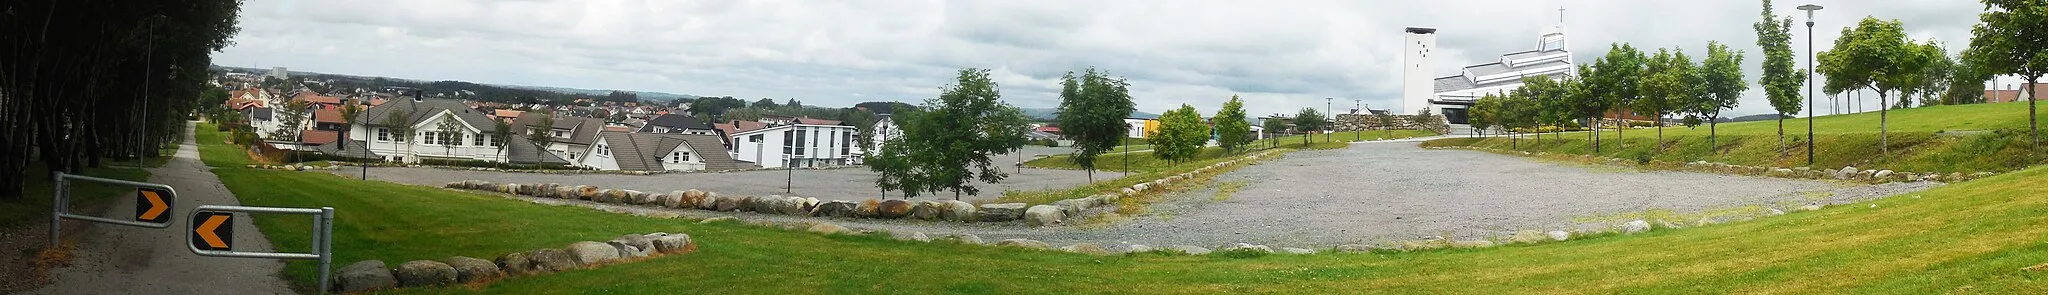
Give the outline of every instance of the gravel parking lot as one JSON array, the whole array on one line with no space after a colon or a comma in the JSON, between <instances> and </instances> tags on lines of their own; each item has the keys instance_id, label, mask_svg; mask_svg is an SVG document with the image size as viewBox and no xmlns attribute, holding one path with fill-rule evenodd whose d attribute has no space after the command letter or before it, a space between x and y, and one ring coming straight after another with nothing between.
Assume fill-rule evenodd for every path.
<instances>
[{"instance_id":1,"label":"gravel parking lot","mask_svg":"<svg viewBox=\"0 0 2048 295\"><path fill-rule=\"evenodd\" d=\"M1590 230L1607 228L1627 220L1601 217L1657 209L1683 213L1752 206L1785 210L1809 203L1844 204L1918 191L1937 185L1933 183L1896 183L1879 185L1666 171L1644 171L1604 166L1552 162L1476 151L1420 149L1412 142L1358 143L1347 149L1297 152L1218 176L1207 188L1177 194L1151 207L1149 213L1105 225L1028 228L1019 223L958 223L894 220L825 219L608 205L582 201L528 198L536 202L594 207L615 212L643 213L666 212L691 217L737 216L743 219L798 223L828 221L854 228L886 230L902 235L920 231L931 236L969 232L990 241L1024 237L1061 245L1087 241L1115 249L1135 244L1216 246L1240 241L1276 246L1326 248L1344 244L1374 244L1439 237L1462 240L1501 237L1520 230ZM1219 198L1217 186L1234 183L1241 186L1238 192Z\"/></svg>"},{"instance_id":2,"label":"gravel parking lot","mask_svg":"<svg viewBox=\"0 0 2048 295\"><path fill-rule=\"evenodd\" d=\"M855 200L879 197L882 192L873 185L877 175L863 167L831 169L764 170L718 173L677 173L653 175L511 173L430 168L370 168L371 179L402 183L435 186L462 180L481 180L499 183L555 183L662 192L695 189L717 192L724 195L791 195L829 199ZM976 184L982 191L981 196L963 196L963 200L989 199L999 197L1005 189L1034 190L1071 187L1088 182L1084 171L1024 168L1021 174L1011 165L1017 155L1004 155L993 158L1011 177L999 184ZM1041 155L1063 154L1072 150L1064 147L1027 146L1021 155L1028 159ZM342 169L334 172L342 175L355 176L361 173L356 169ZM784 193L785 183L793 183L793 193ZM900 198L900 192L888 192L891 198Z\"/></svg>"}]
</instances>

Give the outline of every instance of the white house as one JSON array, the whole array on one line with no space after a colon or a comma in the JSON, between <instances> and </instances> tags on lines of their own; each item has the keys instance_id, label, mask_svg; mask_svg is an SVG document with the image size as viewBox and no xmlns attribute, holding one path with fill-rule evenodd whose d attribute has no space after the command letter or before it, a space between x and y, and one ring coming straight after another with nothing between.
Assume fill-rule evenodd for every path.
<instances>
[{"instance_id":1,"label":"white house","mask_svg":"<svg viewBox=\"0 0 2048 295\"><path fill-rule=\"evenodd\" d=\"M855 127L842 125L836 121L802 118L795 118L782 121L789 124L776 125L752 130L739 131L731 135L734 158L739 161L751 163L766 168L797 167L816 167L849 165L855 163L857 132Z\"/></svg>"},{"instance_id":2,"label":"white house","mask_svg":"<svg viewBox=\"0 0 2048 295\"><path fill-rule=\"evenodd\" d=\"M891 139L900 138L902 135L902 131L889 114L878 114L876 120L871 127L872 132L875 136L867 139L871 147L875 150L879 150L884 146L884 142ZM857 151L857 155L866 153Z\"/></svg>"},{"instance_id":3,"label":"white house","mask_svg":"<svg viewBox=\"0 0 2048 295\"><path fill-rule=\"evenodd\" d=\"M535 128L547 128L546 134L551 137L549 145L544 149L556 157L566 160L571 163L580 163L584 156L589 154L590 145L596 141L597 135L604 130L605 124L603 120L594 118L533 113L529 112L521 116L513 125L514 135L522 135L529 134L529 130ZM552 124L545 126L538 126L544 121L552 120Z\"/></svg>"},{"instance_id":4,"label":"white house","mask_svg":"<svg viewBox=\"0 0 2048 295\"><path fill-rule=\"evenodd\" d=\"M648 171L718 171L738 169L737 165L723 148L721 140L716 135L604 132L599 135L591 147L590 154L582 159L577 165L603 170Z\"/></svg>"},{"instance_id":5,"label":"white house","mask_svg":"<svg viewBox=\"0 0 2048 295\"><path fill-rule=\"evenodd\" d=\"M1543 30L1530 50L1503 54L1493 62L1467 66L1461 69L1457 75L1431 78L1435 76L1430 54L1434 52L1436 30L1429 28L1408 28L1405 48L1403 114L1416 114L1424 109L1442 115L1452 124L1466 124L1466 110L1479 98L1487 94L1505 94L1522 86L1521 78L1544 76L1555 78L1577 75L1568 45L1565 26L1561 23Z\"/></svg>"},{"instance_id":6,"label":"white house","mask_svg":"<svg viewBox=\"0 0 2048 295\"><path fill-rule=\"evenodd\" d=\"M458 101L443 99L395 99L363 111L349 131L347 145L361 144L366 146L371 157L392 161L414 163L424 159L489 161L528 164L566 164L570 163L557 157L543 155L529 142L518 136L502 136L493 133L494 123L480 112ZM365 157L360 150L350 147L348 152L336 152L339 156ZM388 125L395 117L404 127ZM410 136L401 133L399 129L410 129Z\"/></svg>"}]
</instances>

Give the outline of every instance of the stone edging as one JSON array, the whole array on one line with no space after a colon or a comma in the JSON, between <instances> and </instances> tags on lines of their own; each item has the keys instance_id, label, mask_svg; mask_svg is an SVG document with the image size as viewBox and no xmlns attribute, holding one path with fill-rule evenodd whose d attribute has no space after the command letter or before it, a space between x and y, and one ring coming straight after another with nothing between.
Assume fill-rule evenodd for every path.
<instances>
[{"instance_id":1,"label":"stone edging","mask_svg":"<svg viewBox=\"0 0 2048 295\"><path fill-rule=\"evenodd\" d=\"M1847 166L1840 169L1827 169L1817 170L1806 167L1772 167L1740 165L1704 161L1684 162L1679 170L1802 179L1829 179L1865 181L1878 183L1924 181L1949 182L1958 182L1993 176L1997 174L1993 172L1979 172L1968 174L1956 172L1945 175L1934 172L1897 172L1879 169L1875 170L1867 169L1859 170L1855 167ZM1559 155L1604 161L1609 164L1639 166L1626 159L1575 154L1553 154L1545 152L1532 152L1504 150L1493 148L1465 146L1449 146L1445 147L1425 147L1429 149L1470 150L1530 156L1548 156ZM1652 161L1652 163L1670 163L1663 161Z\"/></svg>"},{"instance_id":2,"label":"stone edging","mask_svg":"<svg viewBox=\"0 0 2048 295\"><path fill-rule=\"evenodd\" d=\"M575 269L596 268L606 265L633 262L656 256L688 253L697 250L697 245L685 234L652 233L643 235L628 234L604 243L587 241L574 243L564 248L546 248L505 254L492 261L460 256L451 257L440 261L430 260L417 260L403 263L392 269L380 260L366 260L347 265L335 271L331 292L356 293L403 288L441 286L457 284L485 283L511 276L531 276Z\"/></svg>"}]
</instances>

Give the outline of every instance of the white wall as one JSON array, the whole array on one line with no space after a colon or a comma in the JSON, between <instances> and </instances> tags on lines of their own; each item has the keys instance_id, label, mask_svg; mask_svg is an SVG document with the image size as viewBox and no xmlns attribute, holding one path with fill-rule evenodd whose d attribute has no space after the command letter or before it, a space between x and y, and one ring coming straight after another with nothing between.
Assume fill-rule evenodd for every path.
<instances>
[{"instance_id":1,"label":"white wall","mask_svg":"<svg viewBox=\"0 0 2048 295\"><path fill-rule=\"evenodd\" d=\"M594 168L600 170L620 170L617 163L616 156L606 152L610 147L608 142L604 137L599 137L596 142L591 145L589 154L578 162L582 166Z\"/></svg>"},{"instance_id":2,"label":"white wall","mask_svg":"<svg viewBox=\"0 0 2048 295\"><path fill-rule=\"evenodd\" d=\"M420 157L451 158L501 162L505 160L504 152L497 146L492 145L490 138L480 130L466 124L457 133L461 134L459 140L450 144L426 144L428 132L439 132L439 120L444 119L437 115L424 122L414 125L413 135L404 142L378 139L378 130L387 130L387 134L397 135L388 131L388 127L356 125L351 128L349 139L366 141L371 151L387 158L402 157L404 161L409 163L418 162ZM475 141L481 136L485 136L481 146Z\"/></svg>"},{"instance_id":3,"label":"white wall","mask_svg":"<svg viewBox=\"0 0 2048 295\"><path fill-rule=\"evenodd\" d=\"M1434 67L1430 57L1436 47L1436 35L1432 33L1423 34L1407 33L1404 45L1404 86L1401 113L1412 114L1428 106L1428 100L1435 96L1434 81Z\"/></svg>"},{"instance_id":4,"label":"white wall","mask_svg":"<svg viewBox=\"0 0 2048 295\"><path fill-rule=\"evenodd\" d=\"M1130 119L1126 118L1125 122L1128 126L1126 137L1131 138L1145 138L1147 134L1147 130L1145 130L1147 120L1139 119Z\"/></svg>"},{"instance_id":5,"label":"white wall","mask_svg":"<svg viewBox=\"0 0 2048 295\"><path fill-rule=\"evenodd\" d=\"M805 149L801 156L794 157L793 164L798 167L812 167L842 165L850 164L853 149L850 140L857 135L857 129L850 126L820 125L785 125L735 134L733 138L737 160L752 162L764 168L777 168L784 167L784 157L785 137L790 137L793 131L800 131L805 133L803 142L794 142L795 148ZM762 135L762 139L759 143L750 140L755 135Z\"/></svg>"}]
</instances>

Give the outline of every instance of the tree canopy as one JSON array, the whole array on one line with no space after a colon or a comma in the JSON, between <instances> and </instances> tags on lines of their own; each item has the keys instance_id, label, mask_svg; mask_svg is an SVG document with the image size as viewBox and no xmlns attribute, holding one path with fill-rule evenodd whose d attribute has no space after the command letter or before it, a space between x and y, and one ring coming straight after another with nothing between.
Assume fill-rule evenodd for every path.
<instances>
[{"instance_id":1,"label":"tree canopy","mask_svg":"<svg viewBox=\"0 0 2048 295\"><path fill-rule=\"evenodd\" d=\"M1149 134L1146 139L1153 149L1153 155L1157 158L1177 163L1192 160L1200 151L1209 138L1209 126L1203 122L1199 113L1191 106L1183 104L1180 108L1168 111L1159 118L1160 123L1159 131Z\"/></svg>"},{"instance_id":2,"label":"tree canopy","mask_svg":"<svg viewBox=\"0 0 2048 295\"><path fill-rule=\"evenodd\" d=\"M1128 93L1128 82L1121 78L1113 78L1106 72L1090 68L1077 77L1071 71L1062 77L1061 101L1056 118L1063 136L1074 141L1074 151L1070 158L1088 172L1091 180L1096 167L1095 161L1099 155L1116 147L1127 137L1129 125L1123 120L1136 108Z\"/></svg>"},{"instance_id":3,"label":"tree canopy","mask_svg":"<svg viewBox=\"0 0 2048 295\"><path fill-rule=\"evenodd\" d=\"M903 136L886 144L881 152L869 159L871 168L883 176L876 182L884 188L894 187L902 191L906 198L928 193L953 191L957 200L961 194L976 195L981 191L970 182L998 183L1008 176L991 160L993 156L1014 151L1023 145L1026 120L1019 110L1000 101L1000 90L987 69L960 69L955 84L945 87L937 98L926 100L919 111L898 115Z\"/></svg>"},{"instance_id":4,"label":"tree canopy","mask_svg":"<svg viewBox=\"0 0 2048 295\"><path fill-rule=\"evenodd\" d=\"M1251 132L1251 124L1247 119L1247 115L1243 108L1243 103L1238 96L1233 95L1231 99L1224 104L1222 109L1212 118L1216 130L1218 145L1227 151L1236 152L1241 150L1244 145L1252 141L1254 136Z\"/></svg>"}]
</instances>

